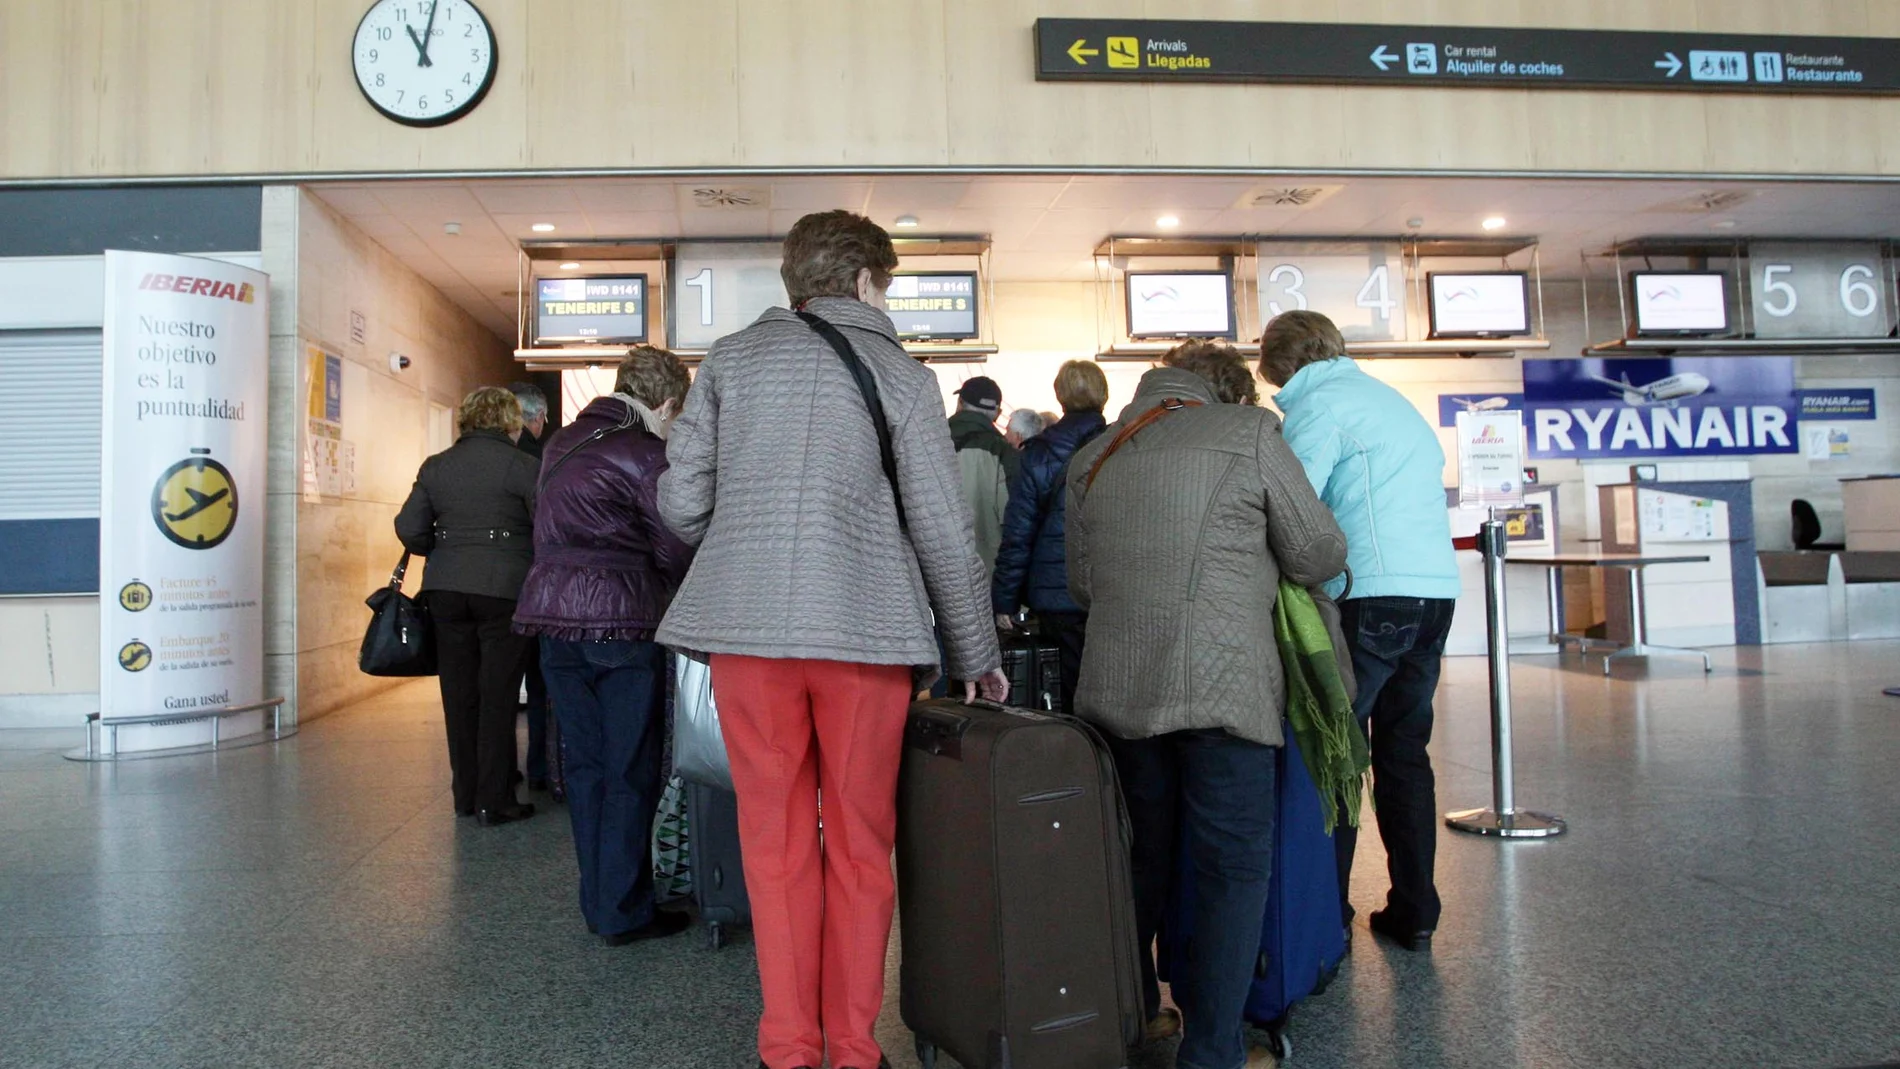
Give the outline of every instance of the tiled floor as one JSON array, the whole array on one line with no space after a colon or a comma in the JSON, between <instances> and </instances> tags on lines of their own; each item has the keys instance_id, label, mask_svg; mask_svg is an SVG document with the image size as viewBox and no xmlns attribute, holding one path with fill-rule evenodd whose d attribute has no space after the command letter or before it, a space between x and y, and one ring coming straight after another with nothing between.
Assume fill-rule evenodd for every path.
<instances>
[{"instance_id":1,"label":"tiled floor","mask_svg":"<svg viewBox=\"0 0 1900 1069\"><path fill-rule=\"evenodd\" d=\"M451 816L438 708L427 682L310 725L293 741L223 754L88 767L58 759L77 733L0 733L0 1067L340 1066L749 1067L757 988L747 943L713 953L695 933L662 944L607 950L585 934L572 903L573 867L564 816L486 831ZM1615 679L1546 657L1516 661L1520 802L1568 817L1573 831L1560 841L1508 844L1444 834L1439 857L1447 915L1430 956L1388 950L1363 931L1337 984L1296 1011L1293 1066L1330 1067L1851 1066L1900 1058L1900 703L1878 690L1900 680L1900 643L1719 651L1713 677L1686 660L1619 668ZM1484 663L1449 662L1437 744L1441 809L1486 804L1489 788ZM1376 903L1382 855L1366 835L1354 893L1362 912ZM915 1065L892 997L882 1032L897 1066ZM1172 1063L1162 1049L1139 1059L1141 1069Z\"/></svg>"}]
</instances>

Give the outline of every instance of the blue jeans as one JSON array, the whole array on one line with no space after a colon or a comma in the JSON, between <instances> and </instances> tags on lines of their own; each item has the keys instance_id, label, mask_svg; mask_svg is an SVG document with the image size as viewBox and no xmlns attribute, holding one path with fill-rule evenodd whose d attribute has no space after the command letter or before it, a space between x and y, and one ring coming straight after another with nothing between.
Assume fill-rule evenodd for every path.
<instances>
[{"instance_id":1,"label":"blue jeans","mask_svg":"<svg viewBox=\"0 0 1900 1069\"><path fill-rule=\"evenodd\" d=\"M1109 738L1133 825L1133 870L1146 1016L1151 1019L1161 1006L1152 949L1167 908L1178 850L1186 850L1195 874L1192 934L1187 944L1185 969L1174 974L1173 993L1184 1017L1184 1037L1175 1061L1183 1069L1236 1069L1247 1060L1243 1013L1254 980L1269 891L1276 806L1274 748L1239 739L1220 731L1187 731L1139 740Z\"/></svg>"},{"instance_id":2,"label":"blue jeans","mask_svg":"<svg viewBox=\"0 0 1900 1069\"><path fill-rule=\"evenodd\" d=\"M567 641L541 638L543 671L565 744L567 797L580 873L580 906L591 931L609 936L643 926L653 919L655 904L650 847L651 828L660 793L666 659L662 648L649 640Z\"/></svg>"},{"instance_id":3,"label":"blue jeans","mask_svg":"<svg viewBox=\"0 0 1900 1069\"><path fill-rule=\"evenodd\" d=\"M1369 732L1376 820L1386 851L1390 885L1385 908L1400 928L1413 931L1435 930L1442 906L1434 882L1435 850L1439 817L1435 799L1435 778L1427 750L1434 722L1433 700L1455 604L1455 600L1371 596L1341 603L1342 628L1349 644L1358 688L1355 711L1361 730ZM1359 830L1347 824L1342 815L1334 836L1343 919L1349 920L1355 914L1348 900L1348 884Z\"/></svg>"}]
</instances>

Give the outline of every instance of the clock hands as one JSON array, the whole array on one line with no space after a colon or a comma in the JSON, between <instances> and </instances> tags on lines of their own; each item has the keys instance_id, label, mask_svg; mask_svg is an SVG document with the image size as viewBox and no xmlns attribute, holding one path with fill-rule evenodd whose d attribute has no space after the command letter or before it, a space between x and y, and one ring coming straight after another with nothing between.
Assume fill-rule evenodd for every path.
<instances>
[{"instance_id":1,"label":"clock hands","mask_svg":"<svg viewBox=\"0 0 1900 1069\"><path fill-rule=\"evenodd\" d=\"M412 26L405 25L405 29L417 48L419 56L418 66L433 66L427 55L427 47L423 40L417 33Z\"/></svg>"},{"instance_id":2,"label":"clock hands","mask_svg":"<svg viewBox=\"0 0 1900 1069\"><path fill-rule=\"evenodd\" d=\"M433 66L432 62L428 56L428 52L432 39L433 23L443 0L431 0L429 17L422 35L421 47L422 51L421 66Z\"/></svg>"}]
</instances>

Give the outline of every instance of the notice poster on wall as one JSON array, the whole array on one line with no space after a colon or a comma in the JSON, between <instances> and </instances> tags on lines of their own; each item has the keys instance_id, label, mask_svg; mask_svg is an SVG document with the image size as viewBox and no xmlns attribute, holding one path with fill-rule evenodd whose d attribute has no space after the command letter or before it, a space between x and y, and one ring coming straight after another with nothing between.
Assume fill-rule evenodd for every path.
<instances>
[{"instance_id":1,"label":"notice poster on wall","mask_svg":"<svg viewBox=\"0 0 1900 1069\"><path fill-rule=\"evenodd\" d=\"M263 575L268 357L268 275L202 257L109 251L106 255L101 505L101 711L107 718L190 713L262 700ZM118 751L159 750L209 743L212 727L205 721L133 726L118 731ZM226 719L219 732L227 739L263 730L263 714Z\"/></svg>"},{"instance_id":2,"label":"notice poster on wall","mask_svg":"<svg viewBox=\"0 0 1900 1069\"><path fill-rule=\"evenodd\" d=\"M1523 362L1531 457L1539 459L1670 457L1721 457L1796 453L1799 449L1795 425L1798 414L1793 358L1784 357L1658 359L1534 359Z\"/></svg>"}]
</instances>

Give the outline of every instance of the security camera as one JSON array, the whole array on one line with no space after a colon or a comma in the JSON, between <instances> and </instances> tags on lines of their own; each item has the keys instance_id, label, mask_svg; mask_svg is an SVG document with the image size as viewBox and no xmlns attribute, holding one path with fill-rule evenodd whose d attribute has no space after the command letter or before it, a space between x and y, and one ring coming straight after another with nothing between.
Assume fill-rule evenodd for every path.
<instances>
[{"instance_id":1,"label":"security camera","mask_svg":"<svg viewBox=\"0 0 1900 1069\"><path fill-rule=\"evenodd\" d=\"M411 359L399 353L391 352L389 356L389 364L392 372L399 373L411 367Z\"/></svg>"}]
</instances>

